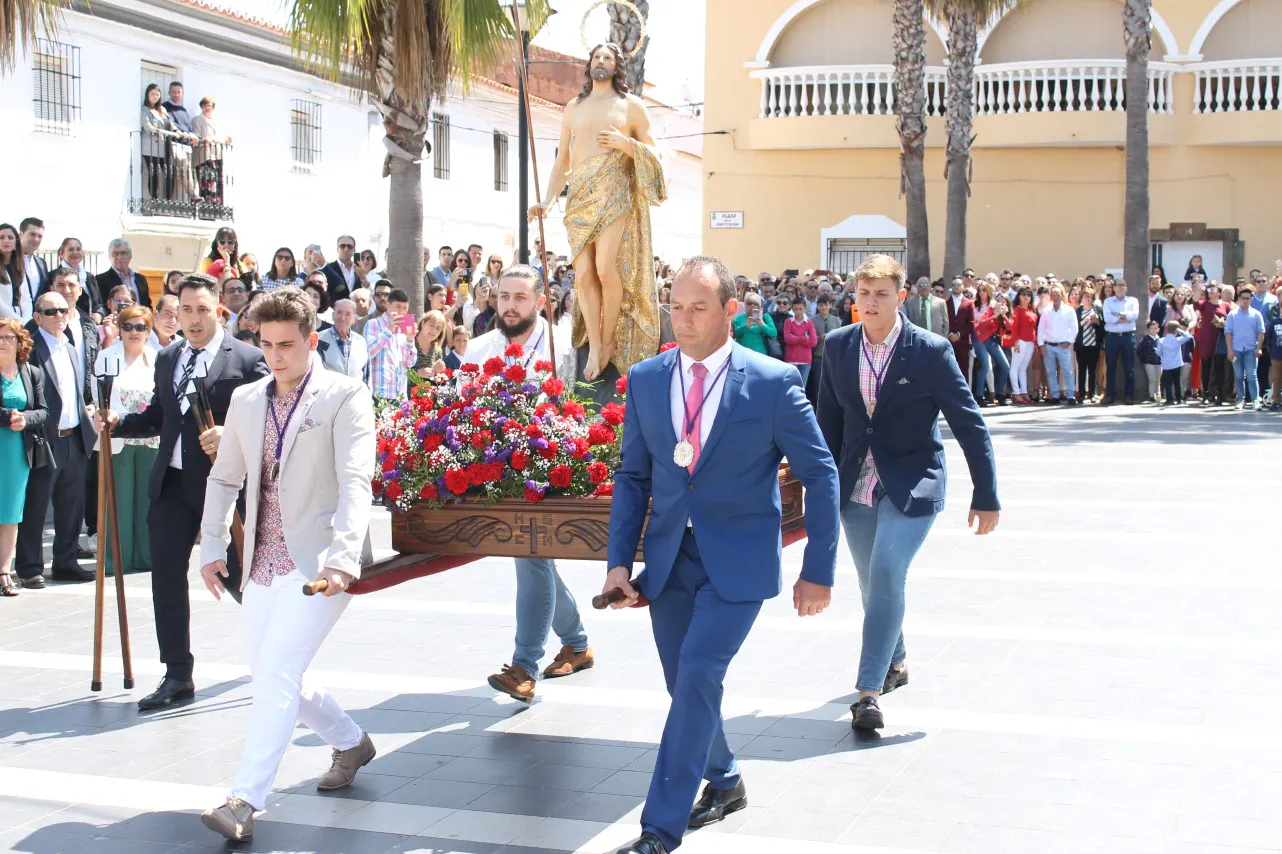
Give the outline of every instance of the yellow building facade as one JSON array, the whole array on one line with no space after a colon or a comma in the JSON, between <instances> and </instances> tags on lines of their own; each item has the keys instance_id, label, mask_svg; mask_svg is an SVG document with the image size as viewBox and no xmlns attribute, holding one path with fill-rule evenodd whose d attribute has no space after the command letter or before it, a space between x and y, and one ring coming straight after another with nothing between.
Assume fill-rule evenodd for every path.
<instances>
[{"instance_id":1,"label":"yellow building facade","mask_svg":"<svg viewBox=\"0 0 1282 854\"><path fill-rule=\"evenodd\" d=\"M904 214L895 128L891 0L708 0L705 127L729 133L708 137L704 149L705 251L725 257L738 273L817 267L846 273L872 250L902 255ZM1031 274L1083 275L1122 268L1125 159L1125 67L1120 0L1027 0L981 33L975 95L973 192L970 203L967 263L981 273L1010 267ZM1212 277L1232 277L1256 266L1271 272L1282 253L1282 0L1155 0L1149 91L1153 256L1179 281L1191 254L1201 254ZM927 18L927 174L933 277L944 272L946 28Z\"/></svg>"}]
</instances>

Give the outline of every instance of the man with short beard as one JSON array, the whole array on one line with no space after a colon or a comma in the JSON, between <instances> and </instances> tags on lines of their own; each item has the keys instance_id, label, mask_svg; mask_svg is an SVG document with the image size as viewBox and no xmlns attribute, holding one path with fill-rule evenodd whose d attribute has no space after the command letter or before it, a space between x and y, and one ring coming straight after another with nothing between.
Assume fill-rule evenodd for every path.
<instances>
[{"instance_id":1,"label":"man with short beard","mask_svg":"<svg viewBox=\"0 0 1282 854\"><path fill-rule=\"evenodd\" d=\"M541 673L544 679L566 676L594 666L594 658L572 594L560 577L554 560L542 558L516 558L516 641L511 663L487 679L491 687L522 702L532 702L549 631L554 629L563 645L551 665ZM555 334L542 315L545 298L541 276L533 267L518 264L503 271L496 287L494 329L470 341L463 363L481 366L490 358L499 358L532 372L536 363L550 358L549 337ZM574 382L574 353L564 336L556 336L557 374L568 385ZM521 357L505 356L509 344L520 344L525 350Z\"/></svg>"}]
</instances>

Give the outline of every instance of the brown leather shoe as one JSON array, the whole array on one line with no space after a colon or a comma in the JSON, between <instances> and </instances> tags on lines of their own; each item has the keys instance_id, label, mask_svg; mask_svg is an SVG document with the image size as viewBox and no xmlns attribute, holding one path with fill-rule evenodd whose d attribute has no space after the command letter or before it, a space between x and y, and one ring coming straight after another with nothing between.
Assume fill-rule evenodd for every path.
<instances>
[{"instance_id":1,"label":"brown leather shoe","mask_svg":"<svg viewBox=\"0 0 1282 854\"><path fill-rule=\"evenodd\" d=\"M505 694L519 701L529 703L534 698L535 690L535 681L523 667L512 665L504 665L500 673L488 676L488 684L495 690Z\"/></svg>"},{"instance_id":2,"label":"brown leather shoe","mask_svg":"<svg viewBox=\"0 0 1282 854\"><path fill-rule=\"evenodd\" d=\"M563 646L553 661L543 672L543 678L556 678L570 675L594 667L594 656L590 647L581 652L575 651L571 646Z\"/></svg>"},{"instance_id":3,"label":"brown leather shoe","mask_svg":"<svg viewBox=\"0 0 1282 854\"><path fill-rule=\"evenodd\" d=\"M322 791L331 791L344 788L351 785L359 769L369 763L376 755L376 749L367 733L363 733L360 744L348 750L334 749L332 753L332 766L317 782L317 790Z\"/></svg>"},{"instance_id":4,"label":"brown leather shoe","mask_svg":"<svg viewBox=\"0 0 1282 854\"><path fill-rule=\"evenodd\" d=\"M252 838L254 822L254 808L242 799L229 796L225 803L218 807L204 812L201 817L205 826L232 841L241 842Z\"/></svg>"}]
</instances>

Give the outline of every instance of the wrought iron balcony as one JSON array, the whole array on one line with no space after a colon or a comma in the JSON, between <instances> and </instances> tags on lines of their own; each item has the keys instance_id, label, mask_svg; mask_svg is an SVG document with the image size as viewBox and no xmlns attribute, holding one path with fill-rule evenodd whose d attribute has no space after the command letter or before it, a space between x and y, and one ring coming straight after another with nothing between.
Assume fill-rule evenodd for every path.
<instances>
[{"instance_id":1,"label":"wrought iron balcony","mask_svg":"<svg viewBox=\"0 0 1282 854\"><path fill-rule=\"evenodd\" d=\"M233 182L232 145L203 140L190 145L152 134L138 131L130 133L130 154L128 212L139 215L215 221L234 221L233 210L229 197Z\"/></svg>"}]
</instances>

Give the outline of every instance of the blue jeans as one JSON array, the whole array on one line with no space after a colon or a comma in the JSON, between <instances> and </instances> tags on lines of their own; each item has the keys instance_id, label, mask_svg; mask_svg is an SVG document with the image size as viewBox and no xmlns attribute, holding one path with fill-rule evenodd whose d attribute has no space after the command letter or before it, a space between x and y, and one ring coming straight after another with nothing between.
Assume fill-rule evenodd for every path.
<instances>
[{"instance_id":1,"label":"blue jeans","mask_svg":"<svg viewBox=\"0 0 1282 854\"><path fill-rule=\"evenodd\" d=\"M1074 375L1073 352L1072 347L1059 347L1047 344L1044 362L1047 376L1050 398L1075 398L1076 390L1076 384ZM1059 376L1064 378L1061 386Z\"/></svg>"},{"instance_id":2,"label":"blue jeans","mask_svg":"<svg viewBox=\"0 0 1282 854\"><path fill-rule=\"evenodd\" d=\"M933 524L934 514L912 518L901 512L891 501L881 497L872 508L850 500L842 510L842 519L847 543L856 567L864 611L862 646L856 688L861 691L881 691L891 665L903 662L906 657L902 628L905 611L905 591L907 570Z\"/></svg>"},{"instance_id":3,"label":"blue jeans","mask_svg":"<svg viewBox=\"0 0 1282 854\"><path fill-rule=\"evenodd\" d=\"M1107 370L1107 378L1106 397L1111 400L1115 398L1116 384L1119 368L1125 374L1124 395L1126 399L1132 399L1134 395L1134 356L1135 346L1134 335L1130 333L1107 333L1105 339L1105 347Z\"/></svg>"},{"instance_id":4,"label":"blue jeans","mask_svg":"<svg viewBox=\"0 0 1282 854\"><path fill-rule=\"evenodd\" d=\"M996 334L985 341L974 338L974 351L979 364L979 368L973 390L973 395L977 398L983 394L987 373L991 365L994 375L994 393L998 398L1006 393L1010 366Z\"/></svg>"},{"instance_id":5,"label":"blue jeans","mask_svg":"<svg viewBox=\"0 0 1282 854\"><path fill-rule=\"evenodd\" d=\"M1237 393L1239 400L1246 403L1259 399L1259 386L1257 370L1257 356L1253 350L1235 351L1235 358L1233 362L1233 368Z\"/></svg>"},{"instance_id":6,"label":"blue jeans","mask_svg":"<svg viewBox=\"0 0 1282 854\"><path fill-rule=\"evenodd\" d=\"M811 364L806 364L790 363L800 372L801 382L801 386L803 393L806 388L808 379L811 372L812 366Z\"/></svg>"},{"instance_id":7,"label":"blue jeans","mask_svg":"<svg viewBox=\"0 0 1282 854\"><path fill-rule=\"evenodd\" d=\"M522 667L534 680L540 677L540 662L544 655L549 629L555 631L562 644L580 652L588 648L588 640L581 621L574 598L560 577L553 559L515 558L515 565L517 585L515 650L511 664Z\"/></svg>"}]
</instances>

